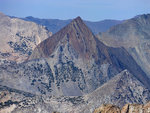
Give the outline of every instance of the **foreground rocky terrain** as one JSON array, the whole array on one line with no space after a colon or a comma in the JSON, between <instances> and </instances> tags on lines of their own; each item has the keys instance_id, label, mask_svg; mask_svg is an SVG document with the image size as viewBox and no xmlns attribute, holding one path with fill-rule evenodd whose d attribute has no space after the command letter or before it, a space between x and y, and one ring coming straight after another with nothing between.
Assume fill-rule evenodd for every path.
<instances>
[{"instance_id":1,"label":"foreground rocky terrain","mask_svg":"<svg viewBox=\"0 0 150 113\"><path fill-rule=\"evenodd\" d=\"M150 78L150 14L143 14L145 15L140 15L133 18L125 21L121 24L117 25L113 27L105 33L103 33L99 35L99 39L105 43L107 45L113 47L122 47L126 48L126 49L133 57L136 61L147 74Z\"/></svg>"},{"instance_id":2,"label":"foreground rocky terrain","mask_svg":"<svg viewBox=\"0 0 150 113\"><path fill-rule=\"evenodd\" d=\"M5 58L6 59L0 59L0 112L3 113L49 113L53 112L68 113L93 113L95 109L104 104L112 104L121 108L126 104L130 103L145 104L150 100L150 80L146 74L141 68L135 61L133 57L122 47L115 48L113 47L109 47L102 43L89 29L84 23L80 17L73 20L66 26L60 30L60 31L48 38L49 34L47 30L42 27L42 30L46 31L46 39L41 42L37 45L32 46L32 52L24 58L27 60L23 60L19 53L15 53L22 59L20 64L19 60L10 59ZM114 111L116 110L120 110L119 108L113 107Z\"/></svg>"},{"instance_id":3,"label":"foreground rocky terrain","mask_svg":"<svg viewBox=\"0 0 150 113\"><path fill-rule=\"evenodd\" d=\"M0 50L0 59L10 60L18 62L22 62L25 61L32 52L34 49L39 43L52 35L52 33L48 31L42 26L36 24L32 22L23 21L23 20L16 18L11 18L7 16L2 13L0 13Z\"/></svg>"},{"instance_id":4,"label":"foreground rocky terrain","mask_svg":"<svg viewBox=\"0 0 150 113\"><path fill-rule=\"evenodd\" d=\"M140 104L127 104L121 109L118 107L110 104L104 105L103 105L100 107L96 109L95 110L93 113L149 113L150 111L150 102L148 103L144 104L146 105Z\"/></svg>"}]
</instances>

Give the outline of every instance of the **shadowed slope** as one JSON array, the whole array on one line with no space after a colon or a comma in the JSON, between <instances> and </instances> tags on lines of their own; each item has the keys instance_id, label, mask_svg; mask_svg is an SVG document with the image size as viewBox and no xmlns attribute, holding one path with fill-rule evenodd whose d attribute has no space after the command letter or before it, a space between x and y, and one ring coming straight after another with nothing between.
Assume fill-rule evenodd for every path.
<instances>
[{"instance_id":1,"label":"shadowed slope","mask_svg":"<svg viewBox=\"0 0 150 113\"><path fill-rule=\"evenodd\" d=\"M150 14L143 14L145 15L140 15L133 18L125 21L121 24L115 26L108 30L107 32L100 35L99 34L99 39L105 43L106 45L114 47L122 47L126 48L126 49L135 60L141 67L150 78Z\"/></svg>"}]
</instances>

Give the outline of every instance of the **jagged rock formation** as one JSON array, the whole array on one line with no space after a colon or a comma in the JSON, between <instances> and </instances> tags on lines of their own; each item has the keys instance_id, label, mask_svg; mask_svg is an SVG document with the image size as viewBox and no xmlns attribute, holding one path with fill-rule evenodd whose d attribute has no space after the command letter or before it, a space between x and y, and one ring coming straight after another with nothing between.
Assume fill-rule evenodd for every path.
<instances>
[{"instance_id":1,"label":"jagged rock formation","mask_svg":"<svg viewBox=\"0 0 150 113\"><path fill-rule=\"evenodd\" d=\"M62 49L66 49L63 47L67 46L70 50L70 52L72 52L74 48L74 53L73 55L78 58L79 57L86 58L84 59L96 58L97 51L96 50L96 42L94 38L95 38L93 34L92 33L83 22L80 17L79 17L72 21L72 22L57 33L55 34L47 40L44 41L40 44L36 48L33 53L30 57L30 59L32 59L44 57L48 57L56 50L54 49L60 48L59 52L67 53ZM102 47L104 46L101 43Z\"/></svg>"},{"instance_id":2,"label":"jagged rock formation","mask_svg":"<svg viewBox=\"0 0 150 113\"><path fill-rule=\"evenodd\" d=\"M121 113L121 111L119 107L109 104L105 105L103 105L100 107L96 109L95 109L93 113Z\"/></svg>"},{"instance_id":3,"label":"jagged rock formation","mask_svg":"<svg viewBox=\"0 0 150 113\"><path fill-rule=\"evenodd\" d=\"M127 51L131 54L136 61L147 74L150 78L150 14L143 14L145 15L140 15L133 18L125 21L121 24L117 25L113 27L105 33L99 35L99 39L105 43L106 45L114 47L125 47Z\"/></svg>"},{"instance_id":4,"label":"jagged rock formation","mask_svg":"<svg viewBox=\"0 0 150 113\"><path fill-rule=\"evenodd\" d=\"M96 109L95 109L93 113L149 113L150 111L150 103L148 103L144 105L142 104L127 104L120 110L121 109L116 106L112 105L103 105L100 107Z\"/></svg>"},{"instance_id":5,"label":"jagged rock formation","mask_svg":"<svg viewBox=\"0 0 150 113\"><path fill-rule=\"evenodd\" d=\"M35 18L31 16L24 18L20 18L27 21L31 21L36 23L47 27L49 31L51 31L53 34L57 32L68 24L72 21L71 19L67 20L51 19L43 19ZM97 33L102 32L106 31L111 27L118 24L122 23L124 21L115 20L111 20L107 19L109 20L97 21L99 22L84 21L85 24L91 29L94 34L99 34Z\"/></svg>"},{"instance_id":6,"label":"jagged rock formation","mask_svg":"<svg viewBox=\"0 0 150 113\"><path fill-rule=\"evenodd\" d=\"M51 32L49 32L43 27L36 24L32 22L23 21L23 20L16 18L11 18L1 13L0 14L0 41L0 59L11 60L19 62L21 62L25 61L32 52L33 50L39 43L47 38L52 35Z\"/></svg>"},{"instance_id":7,"label":"jagged rock formation","mask_svg":"<svg viewBox=\"0 0 150 113\"><path fill-rule=\"evenodd\" d=\"M124 113L145 113L146 112L147 113L146 110L143 109L143 105L137 104L127 104L122 108L121 112ZM149 107L150 107L150 106L149 105Z\"/></svg>"}]
</instances>

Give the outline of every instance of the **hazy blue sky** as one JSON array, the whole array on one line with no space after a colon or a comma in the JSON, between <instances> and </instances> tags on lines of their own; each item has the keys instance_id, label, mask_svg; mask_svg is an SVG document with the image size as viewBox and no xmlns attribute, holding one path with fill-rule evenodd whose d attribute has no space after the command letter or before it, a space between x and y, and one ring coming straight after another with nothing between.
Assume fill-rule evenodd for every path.
<instances>
[{"instance_id":1,"label":"hazy blue sky","mask_svg":"<svg viewBox=\"0 0 150 113\"><path fill-rule=\"evenodd\" d=\"M87 20L96 21L106 19L125 19L133 17L133 16L145 13L150 13L150 0L0 0L0 11L8 15L20 17L32 16L41 18L66 19L74 18L78 16L80 16L84 19Z\"/></svg>"}]
</instances>

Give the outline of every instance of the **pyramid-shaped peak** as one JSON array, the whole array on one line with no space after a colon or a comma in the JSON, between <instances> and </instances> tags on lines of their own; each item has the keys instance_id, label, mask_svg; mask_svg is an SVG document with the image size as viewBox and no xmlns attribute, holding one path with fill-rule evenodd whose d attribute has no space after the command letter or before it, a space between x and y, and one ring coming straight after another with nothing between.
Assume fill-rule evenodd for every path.
<instances>
[{"instance_id":1,"label":"pyramid-shaped peak","mask_svg":"<svg viewBox=\"0 0 150 113\"><path fill-rule=\"evenodd\" d=\"M71 23L83 24L84 23L80 16L76 17L75 19L73 19Z\"/></svg>"},{"instance_id":2,"label":"pyramid-shaped peak","mask_svg":"<svg viewBox=\"0 0 150 113\"><path fill-rule=\"evenodd\" d=\"M97 56L96 48L96 44L95 37L88 27L87 27L83 21L80 17L78 17L74 19L73 18L72 22L63 28L58 32L51 37L46 40L39 45L38 44L37 50L39 54L39 50L41 51L42 55L37 57L37 54L36 57L34 57L31 55L30 59L42 57L47 57L51 55L58 46L58 44L62 43L64 44L68 43L73 49L76 53L78 57L81 57L85 59L89 59L93 56ZM69 40L68 42L65 40ZM67 38L67 39L64 38L68 37ZM34 52L33 53L34 55Z\"/></svg>"},{"instance_id":3,"label":"pyramid-shaped peak","mask_svg":"<svg viewBox=\"0 0 150 113\"><path fill-rule=\"evenodd\" d=\"M81 17L79 16L75 18L74 21L82 21Z\"/></svg>"}]
</instances>

